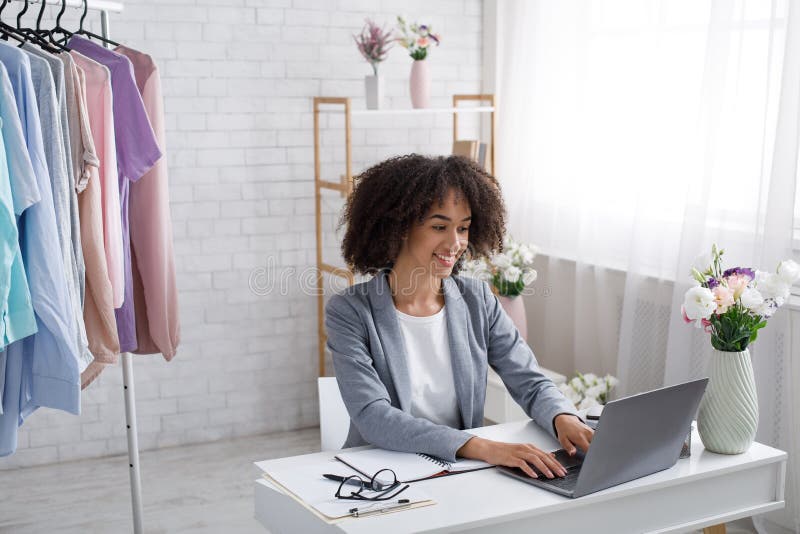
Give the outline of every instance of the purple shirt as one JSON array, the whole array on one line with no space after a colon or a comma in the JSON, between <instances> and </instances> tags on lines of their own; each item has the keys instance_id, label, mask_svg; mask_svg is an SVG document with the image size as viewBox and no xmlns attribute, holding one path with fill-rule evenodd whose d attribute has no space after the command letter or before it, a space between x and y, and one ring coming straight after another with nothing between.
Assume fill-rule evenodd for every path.
<instances>
[{"instance_id":1,"label":"purple shirt","mask_svg":"<svg viewBox=\"0 0 800 534\"><path fill-rule=\"evenodd\" d=\"M71 36L68 47L106 66L110 70L113 98L114 130L115 131L120 196L125 285L123 305L115 311L121 352L131 352L137 349L135 316L132 277L128 210L129 186L143 176L162 156L135 80L132 64L128 58L79 36Z\"/></svg>"}]
</instances>

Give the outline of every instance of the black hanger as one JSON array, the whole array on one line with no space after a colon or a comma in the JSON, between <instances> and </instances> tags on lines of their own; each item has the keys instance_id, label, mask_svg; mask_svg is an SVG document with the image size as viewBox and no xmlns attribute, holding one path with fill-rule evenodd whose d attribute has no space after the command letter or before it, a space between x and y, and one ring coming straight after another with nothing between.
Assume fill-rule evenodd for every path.
<instances>
[{"instance_id":1,"label":"black hanger","mask_svg":"<svg viewBox=\"0 0 800 534\"><path fill-rule=\"evenodd\" d=\"M55 40L54 33L59 32L66 34L70 32L61 27L61 17L67 8L67 4L66 0L62 0L61 4L61 8L56 19L56 27L51 30L42 30L42 18L44 15L44 10L47 5L47 0L39 0L42 4L39 10L39 14L36 18L36 30L34 34L38 39L39 44L43 46L48 45L56 48L61 51L65 51L69 50L66 46Z\"/></svg>"},{"instance_id":2,"label":"black hanger","mask_svg":"<svg viewBox=\"0 0 800 534\"><path fill-rule=\"evenodd\" d=\"M11 38L21 43L25 43L24 37L20 35L17 29L12 26L5 23L0 20L0 38L7 40ZM2 0L2 5L0 5L0 16L7 5L9 0Z\"/></svg>"},{"instance_id":3,"label":"black hanger","mask_svg":"<svg viewBox=\"0 0 800 534\"><path fill-rule=\"evenodd\" d=\"M24 1L24 5L23 7L17 15L17 30L21 29L21 20L23 15L27 12L29 6L29 2L30 1L26 0Z\"/></svg>"},{"instance_id":4,"label":"black hanger","mask_svg":"<svg viewBox=\"0 0 800 534\"><path fill-rule=\"evenodd\" d=\"M104 37L91 32L83 27L85 18L86 18L88 10L88 0L82 0L83 8L83 12L79 24L79 29L72 34L62 29L66 36L62 40L62 42L67 40L71 35L83 35L88 37L97 39L103 42L116 46L120 46L120 44L116 42ZM65 0L61 0L63 1L65 4Z\"/></svg>"},{"instance_id":5,"label":"black hanger","mask_svg":"<svg viewBox=\"0 0 800 534\"><path fill-rule=\"evenodd\" d=\"M41 6L37 17L35 30L30 28L22 28L20 23L21 21L21 15L27 11L28 5L27 0L24 8L18 16L18 33L23 36L25 40L33 43L39 46L43 49L51 53L56 53L69 50L60 44L48 42L45 38L47 30L41 30L41 22L46 6L46 0L41 0Z\"/></svg>"}]
</instances>

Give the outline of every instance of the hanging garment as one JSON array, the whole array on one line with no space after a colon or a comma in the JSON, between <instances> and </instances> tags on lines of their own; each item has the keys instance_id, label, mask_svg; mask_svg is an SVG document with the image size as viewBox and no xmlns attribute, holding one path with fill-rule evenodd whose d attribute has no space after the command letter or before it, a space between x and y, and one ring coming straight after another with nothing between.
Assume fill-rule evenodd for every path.
<instances>
[{"instance_id":1,"label":"hanging garment","mask_svg":"<svg viewBox=\"0 0 800 534\"><path fill-rule=\"evenodd\" d=\"M85 259L90 257L92 250L98 252L102 249L106 262L106 271L111 289L111 309L109 309L102 267L99 263L95 264L98 284L90 290L96 306L92 310L91 299L87 299L87 304L84 308L85 319L90 336L91 350L94 360L81 375L81 385L83 389L96 378L107 364L116 363L119 350L119 341L114 310L117 296L111 272L117 267L122 267L121 231L114 128L112 87L110 72L106 67L72 50L71 54L78 68L79 77L83 73L81 90L89 125L89 132L100 163L99 168L88 167L90 174L86 190L79 197L83 225L88 224L83 230L88 234L83 237ZM98 234L96 228L89 217L83 217L87 212L96 216L98 203L103 217L103 242L97 243ZM118 238L115 243L119 245L119 258L108 254L109 232ZM113 218L116 222L116 232L108 220ZM91 286L95 277L89 274L88 279ZM94 194L100 198L96 200L89 193ZM118 265L113 265L112 261L118 261Z\"/></svg>"},{"instance_id":2,"label":"hanging garment","mask_svg":"<svg viewBox=\"0 0 800 534\"><path fill-rule=\"evenodd\" d=\"M113 294L104 247L102 191L99 173L99 161L96 155L86 98L86 84L84 71L78 67L69 53L63 53L59 55L65 66L65 84L67 92L71 146L73 154L74 175L78 177L78 187L82 190L78 196L80 219L81 241L86 268L86 295L83 308L83 314L89 345L89 349L97 363L82 373L82 386L89 383L98 369L108 362L113 362L120 350L114 311ZM107 85L110 95L110 76L106 68L98 64L97 71L101 76L94 85L101 87Z\"/></svg>"},{"instance_id":3,"label":"hanging garment","mask_svg":"<svg viewBox=\"0 0 800 534\"><path fill-rule=\"evenodd\" d=\"M67 86L69 72L59 56L46 52L29 43L25 43L22 47L25 51L45 59L49 64L55 85L66 169L69 186L68 196L73 253L75 260L75 272L78 280L80 291L79 299L82 307L85 292L85 266L80 239L80 228L77 197L78 189L77 180L72 162L73 152L71 145L68 105L69 93Z\"/></svg>"},{"instance_id":4,"label":"hanging garment","mask_svg":"<svg viewBox=\"0 0 800 534\"><path fill-rule=\"evenodd\" d=\"M160 159L162 155L145 110L142 98L137 88L131 63L126 57L79 36L73 35L68 42L70 48L108 67L111 74L113 101L121 212L125 285L124 300L121 308L116 311L117 325L121 352L131 352L137 349L132 276L130 254L130 242L128 210L129 187L131 182L136 182Z\"/></svg>"},{"instance_id":5,"label":"hanging garment","mask_svg":"<svg viewBox=\"0 0 800 534\"><path fill-rule=\"evenodd\" d=\"M63 52L57 55L64 65L66 95L70 145L72 156L73 174L75 178L75 187L78 195L86 189L91 172L90 167L99 168L99 160L96 153L89 124L85 98L85 82L80 81L84 75L82 70L76 65L72 56L67 52Z\"/></svg>"},{"instance_id":6,"label":"hanging garment","mask_svg":"<svg viewBox=\"0 0 800 534\"><path fill-rule=\"evenodd\" d=\"M5 67L0 63L0 127L5 155L5 165L0 164L0 172L6 176L8 199L11 203L11 220L0 225L5 242L10 242L10 256L3 252L3 268L0 280L0 297L0 350L11 343L36 333L37 329L28 283L19 246L19 238L17 220L27 208L41 200L23 135L10 81ZM1 414L3 373L4 365L0 363L0 412ZM15 242L9 241L12 224ZM0 356L0 360L4 361L4 356Z\"/></svg>"},{"instance_id":7,"label":"hanging garment","mask_svg":"<svg viewBox=\"0 0 800 534\"><path fill-rule=\"evenodd\" d=\"M180 339L180 330L171 220L169 208L169 197L167 159L165 155L140 180L130 185L129 212L132 268L138 354L161 353L168 361L175 355ZM120 45L115 51L127 57L132 63L137 86L140 93L150 122L156 135L162 154L165 154L165 139L163 103L159 71L151 56Z\"/></svg>"},{"instance_id":8,"label":"hanging garment","mask_svg":"<svg viewBox=\"0 0 800 534\"><path fill-rule=\"evenodd\" d=\"M122 230L119 189L117 181L117 162L115 134L113 124L113 99L109 72L106 67L72 50L70 53L78 66L84 71L86 84L86 99L90 116L92 137L99 163L99 177L101 186L104 234L104 246L109 275L113 291L114 307L119 309L124 299L124 262L122 248Z\"/></svg>"},{"instance_id":9,"label":"hanging garment","mask_svg":"<svg viewBox=\"0 0 800 534\"><path fill-rule=\"evenodd\" d=\"M67 288L73 312L72 316L76 323L76 345L79 356L79 371L83 371L93 359L89 351L81 304L82 280L85 275L83 254L80 250L79 222L77 218L77 198L68 160L67 148L64 144L64 131L60 106L63 102L65 114L66 110L63 64L58 58L37 49L32 45L26 44L21 47L29 57L44 141L45 155L50 175L59 241L61 246L61 255L68 283ZM79 251L77 258L75 251L76 245ZM73 205L76 212L73 218Z\"/></svg>"},{"instance_id":10,"label":"hanging garment","mask_svg":"<svg viewBox=\"0 0 800 534\"><path fill-rule=\"evenodd\" d=\"M2 271L8 275L8 285L5 293L0 292L0 329L2 333L0 347L0 414L3 413L3 399L5 380L6 357L5 346L35 333L37 328L29 286L18 241L19 237L17 221L27 208L41 200L22 131L11 84L5 67L0 62L0 120L5 161L5 165L0 164L0 172L7 176L12 205L13 226L17 241L11 245L10 269ZM3 252L4 264L7 256Z\"/></svg>"},{"instance_id":11,"label":"hanging garment","mask_svg":"<svg viewBox=\"0 0 800 534\"><path fill-rule=\"evenodd\" d=\"M75 328L76 324L69 298L63 261L52 261L52 252L60 250L50 179L45 157L41 127L31 73L30 60L24 52L5 42L0 42L0 60L7 69L38 188L42 200L28 208L19 221L20 245L28 279L38 330L36 334L13 343L6 348L6 369L3 399L3 413L0 417L0 456L13 453L16 448L18 425L22 424L25 417L41 406L60 409L76 414L80 414L80 389Z\"/></svg>"}]
</instances>

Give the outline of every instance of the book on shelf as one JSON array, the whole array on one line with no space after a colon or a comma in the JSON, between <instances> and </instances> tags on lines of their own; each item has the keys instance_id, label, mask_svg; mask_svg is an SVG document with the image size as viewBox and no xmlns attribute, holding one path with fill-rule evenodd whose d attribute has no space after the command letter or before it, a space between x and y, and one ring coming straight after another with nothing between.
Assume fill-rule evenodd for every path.
<instances>
[{"instance_id":1,"label":"book on shelf","mask_svg":"<svg viewBox=\"0 0 800 534\"><path fill-rule=\"evenodd\" d=\"M453 142L453 155L462 156L477 162L478 157L479 143L477 140L461 140Z\"/></svg>"},{"instance_id":2,"label":"book on shelf","mask_svg":"<svg viewBox=\"0 0 800 534\"><path fill-rule=\"evenodd\" d=\"M453 143L453 154L456 155L465 157L474 161L480 165L484 169L488 170L490 157L489 144L475 140L460 140Z\"/></svg>"}]
</instances>

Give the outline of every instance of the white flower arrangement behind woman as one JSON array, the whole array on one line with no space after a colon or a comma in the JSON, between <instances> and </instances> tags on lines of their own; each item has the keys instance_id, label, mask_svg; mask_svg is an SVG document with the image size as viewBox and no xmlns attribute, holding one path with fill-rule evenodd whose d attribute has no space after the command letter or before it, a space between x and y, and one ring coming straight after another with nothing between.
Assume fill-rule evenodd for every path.
<instances>
[{"instance_id":1,"label":"white flower arrangement behind woman","mask_svg":"<svg viewBox=\"0 0 800 534\"><path fill-rule=\"evenodd\" d=\"M609 398L610 392L618 383L618 379L610 375L599 377L592 373L582 374L577 372L577 375L569 381L558 386L560 390L579 410L587 409L599 405L605 405Z\"/></svg>"},{"instance_id":2,"label":"white flower arrangement behind woman","mask_svg":"<svg viewBox=\"0 0 800 534\"><path fill-rule=\"evenodd\" d=\"M489 282L500 296L513 297L520 295L528 285L532 284L537 278L537 271L533 269L533 265L537 250L533 245L522 244L515 241L510 237L505 238L502 252L493 255L488 259L479 259L466 262L464 269L465 274Z\"/></svg>"}]
</instances>

